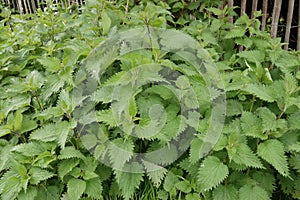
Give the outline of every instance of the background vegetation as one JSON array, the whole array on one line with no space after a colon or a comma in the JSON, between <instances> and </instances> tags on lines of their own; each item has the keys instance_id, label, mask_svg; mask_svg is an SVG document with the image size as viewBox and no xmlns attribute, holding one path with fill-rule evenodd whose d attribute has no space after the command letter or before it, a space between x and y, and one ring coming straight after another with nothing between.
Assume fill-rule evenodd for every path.
<instances>
[{"instance_id":1,"label":"background vegetation","mask_svg":"<svg viewBox=\"0 0 300 200\"><path fill-rule=\"evenodd\" d=\"M116 1L88 0L83 7L61 5L49 1L46 8L36 10L35 14L13 14L7 7L1 6L0 47L0 176L0 191L2 200L23 199L181 199L191 200L196 199L258 199L300 199L300 141L299 137L300 105L299 89L300 71L299 52L282 50L283 45L280 38L272 38L268 28L261 32L261 12L254 12L253 17L246 15L238 16L234 7L224 5L219 1L192 2L176 1ZM118 74L127 72L142 64L152 63L169 63L170 69L179 71L190 83L191 87L196 91L199 106L202 110L197 134L186 153L175 162L155 172L149 172L142 174L133 174L112 169L101 164L97 160L102 154L101 149L92 153L85 148L84 144L104 143L102 134L115 144L131 152L152 150L176 137L177 121L181 117L176 101L154 85L148 85L144 93L135 97L131 113L132 117L144 117L146 125L149 117L143 109L148 108L144 103L163 105L167 111L169 121L157 138L135 138L122 133L115 123L109 107L110 100L100 95L94 100L98 110L98 121L102 128L96 138L80 138L76 128L78 122L73 112L78 104L71 97L72 90L82 81L80 69L93 49L115 32L145 25L163 28L175 28L193 37L210 55L215 63L224 83L227 100L227 112L222 135L213 149L207 156L200 155L203 135L213 124L209 124L210 108L208 101L212 98L218 98L218 91L213 95L204 89L207 85L201 75L196 75L188 62L167 54L157 54L150 50L134 52L113 62L98 88L100 92L109 91L106 87L121 84ZM116 152L108 150L112 164L119 161L120 155Z\"/></svg>"}]
</instances>

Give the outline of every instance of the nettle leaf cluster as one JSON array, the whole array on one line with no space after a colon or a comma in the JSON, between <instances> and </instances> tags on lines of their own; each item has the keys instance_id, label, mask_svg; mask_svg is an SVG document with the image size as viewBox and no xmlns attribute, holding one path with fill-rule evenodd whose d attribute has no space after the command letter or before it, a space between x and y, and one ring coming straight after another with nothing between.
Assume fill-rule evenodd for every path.
<instances>
[{"instance_id":1,"label":"nettle leaf cluster","mask_svg":"<svg viewBox=\"0 0 300 200\"><path fill-rule=\"evenodd\" d=\"M288 198L300 199L300 141L299 137L300 125L299 69L300 63L299 54L282 50L280 39L271 39L268 33L259 31L260 22L245 15L238 18L233 25L228 22L229 15L235 15L232 9L219 10L217 0L206 3L170 1L150 3L142 0L139 5L129 0L127 13L125 0L116 2L91 0L84 7L73 10L52 4L44 11L40 10L34 15L15 15L5 8L1 8L0 45L0 192L2 200L21 199L181 199L255 199ZM81 84L90 73L99 70L98 62L86 64L88 57L94 49L116 32L144 25L167 28L178 28L196 39L203 48L207 50L214 61L225 85L227 111L222 134L213 148L207 155L203 155L203 135L213 123L209 121L211 114L211 99L218 98L218 91L208 91L205 79L188 62L171 53L150 49L132 51L113 61L114 49L103 64L105 70L96 86L97 90L90 92L88 82L84 91L95 107L96 126L89 126L90 134L82 134L77 127L81 120L76 114L76 110L86 98L74 98L74 88ZM176 149L166 158L150 158L165 167L156 166L150 162L136 163L127 168L125 164L134 159L135 153L154 151L168 144L189 127L195 128L195 135L188 150L175 162L171 161L178 156ZM199 124L190 123L188 119L196 107L200 107ZM187 86L194 90L197 101L190 101L190 94L184 93ZM101 163L100 159L106 160L113 169ZM185 103L187 110L182 110L181 102ZM169 81L171 76L172 85L162 84ZM203 14L190 16L193 11ZM168 46L177 46L175 41ZM157 171L146 171L156 167ZM144 67L142 72L138 66ZM125 167L125 171L117 170Z\"/></svg>"}]
</instances>

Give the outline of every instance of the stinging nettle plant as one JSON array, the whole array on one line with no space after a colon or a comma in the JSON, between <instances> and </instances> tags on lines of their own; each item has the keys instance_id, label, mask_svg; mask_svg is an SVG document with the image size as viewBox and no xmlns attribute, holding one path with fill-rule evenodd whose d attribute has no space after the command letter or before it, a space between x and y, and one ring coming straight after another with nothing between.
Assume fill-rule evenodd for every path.
<instances>
[{"instance_id":1,"label":"stinging nettle plant","mask_svg":"<svg viewBox=\"0 0 300 200\"><path fill-rule=\"evenodd\" d=\"M127 2L119 1L114 2L91 0L82 9L66 12L55 5L44 11L38 10L36 15L15 15L5 8L1 9L0 64L0 176L0 191L2 200L21 199L188 199L257 199L300 199L300 154L299 123L300 119L299 74L299 54L281 50L282 45L278 39L271 39L268 33L259 31L260 22L245 15L240 17L234 24L228 22L228 14L234 10L220 10L216 8L204 8L200 5L170 1L149 3L143 0L138 6L129 1L127 14L124 8ZM208 91L205 79L196 72L189 62L173 54L147 49L131 52L122 56L117 61L107 59L107 68L99 81L96 92L90 97L94 104L98 126L89 126L91 134L82 135L78 126L78 116L74 113L82 99L74 99L74 90L85 78L92 69L81 70L91 52L119 30L127 30L145 25L149 27L168 28L177 28L196 39L203 48L207 50L214 61L225 85L226 99L226 116L222 133L217 143L205 157L202 153L203 135L210 128L211 105L211 98L219 95L218 91ZM168 87L158 84L171 76L167 69L178 71L172 77L176 87L186 86L187 80L197 96L197 102L188 102L189 98L183 94L183 101L193 109L196 103L200 109L199 124L190 126L197 126L197 133L191 142L190 146L178 160L173 162L175 155L156 161L164 166L155 171L143 172L145 168L153 168L153 163L144 162L142 167L137 163L125 172L106 166L97 160L105 154L111 166L122 166L131 159L135 152L150 152L168 143L179 134L178 130L186 128L182 123L181 106L176 96ZM139 81L142 83L146 82L140 90L135 91L134 96L128 103L128 111L124 112L131 122L127 127L125 122L116 121L112 108L114 98L123 98L127 95L126 90ZM211 12L213 16L195 15L192 19L185 15L183 11L193 12L199 9ZM131 130L130 124L140 128L136 133L136 138L129 134L124 134L124 130ZM118 151L114 148L105 148L108 141L127 151ZM152 65L163 65L165 70L154 71ZM124 93L115 93L114 88L121 85ZM143 75L138 70L140 65L147 69ZM179 17L174 21L172 17L173 12ZM131 169L143 173L129 173ZM151 134L157 130L162 130L157 134ZM215 7L215 1L211 1L211 5ZM176 46L176 42L167 45Z\"/></svg>"}]
</instances>

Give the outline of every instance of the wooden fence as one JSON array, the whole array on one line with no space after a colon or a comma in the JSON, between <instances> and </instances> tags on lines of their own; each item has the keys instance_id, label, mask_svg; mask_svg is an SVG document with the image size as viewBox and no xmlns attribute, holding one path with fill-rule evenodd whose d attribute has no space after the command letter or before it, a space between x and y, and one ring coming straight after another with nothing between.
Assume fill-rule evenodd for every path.
<instances>
[{"instance_id":1,"label":"wooden fence","mask_svg":"<svg viewBox=\"0 0 300 200\"><path fill-rule=\"evenodd\" d=\"M240 15L247 14L252 18L254 17L254 12L258 10L262 10L261 25L261 30L264 31L266 27L270 26L271 37L275 38L279 36L285 44L284 49L292 48L293 49L300 50L300 0L247 0L222 0L222 8L226 5L229 7L238 6L238 11ZM4 5L9 6L16 9L20 13L34 13L37 8L43 8L47 6L46 0L0 0ZM69 7L74 4L80 5L84 5L84 0L53 0L54 3L61 3L63 7ZM231 17L229 20L233 23L235 18ZM278 31L279 28L285 32ZM269 20L272 23L268 23ZM186 1L188 2L192 0Z\"/></svg>"}]
</instances>

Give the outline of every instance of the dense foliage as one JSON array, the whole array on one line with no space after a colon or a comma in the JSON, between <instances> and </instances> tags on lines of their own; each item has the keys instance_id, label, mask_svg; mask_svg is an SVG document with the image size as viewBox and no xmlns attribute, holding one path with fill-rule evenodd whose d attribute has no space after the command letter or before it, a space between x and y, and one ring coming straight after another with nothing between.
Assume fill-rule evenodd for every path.
<instances>
[{"instance_id":1,"label":"dense foliage","mask_svg":"<svg viewBox=\"0 0 300 200\"><path fill-rule=\"evenodd\" d=\"M63 8L58 5L52 5L43 11L39 9L35 15L13 15L7 8L1 8L0 45L0 177L0 191L2 200L23 199L183 199L191 200L204 199L228 200L241 199L300 199L300 101L299 90L300 70L299 52L284 51L279 39L271 39L268 33L259 31L260 22L245 15L238 18L234 24L228 23L228 17L236 14L230 9L219 10L217 6L219 1L208 1L200 6L200 1L189 3L171 0L134 3L130 0L128 6L122 1L115 2L96 0L88 0L83 8ZM221 136L211 151L203 153L204 134L215 124L211 120L211 100L221 96L221 90L207 90L207 81L187 61L169 53L146 49L130 52L119 57L107 56L106 69L97 86L96 92L90 94L91 100L96 106L96 115L99 127L94 135L83 135L77 130L80 119L75 111L83 99L73 99L74 89L83 82L86 75L100 67L86 61L95 49L118 31L145 26L171 29L176 28L196 39L212 58L222 79L226 95L226 114ZM132 159L135 152L150 152L178 137L188 126L197 130L190 146L178 160L171 162L175 155L156 161L164 166L155 171L147 171L151 163L144 162L146 172L142 172L140 164L136 163L135 168L122 171L117 169ZM156 83L165 82L165 77L150 67L156 64L162 64L179 73L173 75L174 85L172 89ZM112 111L115 100L129 97L126 87L136 85L137 80L144 86L136 89L133 98L121 102L116 109L125 115L120 123ZM200 107L199 124L189 123L187 116L195 114L192 110ZM190 93L184 93L187 83L195 91L197 102L189 102ZM108 167L97 160L103 155L108 156L108 160L114 168ZM121 85L124 92L112 97L114 87ZM104 145L108 141L127 151L124 152ZM184 111L177 100L179 95L188 106ZM132 124L138 128L134 137L125 133L132 130ZM143 66L144 73L138 74L138 66ZM161 72L170 78L169 70ZM177 47L177 41L169 45ZM125 76L134 72L136 76ZM124 119L128 119L130 123L126 124ZM140 173L129 173L133 170ZM158 134L150 134L157 130ZM208 57L203 60L210 62Z\"/></svg>"}]
</instances>

